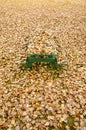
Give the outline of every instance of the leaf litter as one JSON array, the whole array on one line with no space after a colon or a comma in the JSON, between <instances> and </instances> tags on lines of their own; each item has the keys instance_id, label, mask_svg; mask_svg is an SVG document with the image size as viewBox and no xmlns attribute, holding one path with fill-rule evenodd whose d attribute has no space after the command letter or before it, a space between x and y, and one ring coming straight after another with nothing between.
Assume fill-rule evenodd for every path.
<instances>
[{"instance_id":1,"label":"leaf litter","mask_svg":"<svg viewBox=\"0 0 86 130\"><path fill-rule=\"evenodd\" d=\"M61 1L57 0L43 0L32 0L20 1L14 0L2 1L0 0L0 13L1 17L0 22L1 27L0 34L0 130L62 130L85 130L86 128L86 74L86 47L85 20L86 12L85 8L86 4L84 0L79 0L73 1L67 0ZM58 53L59 51L58 57L60 61L68 60L68 66L61 70L53 70L48 67L41 65L40 64L37 68L34 64L32 70L28 69L24 71L20 69L20 62L26 58L27 54L34 53Z\"/></svg>"}]
</instances>

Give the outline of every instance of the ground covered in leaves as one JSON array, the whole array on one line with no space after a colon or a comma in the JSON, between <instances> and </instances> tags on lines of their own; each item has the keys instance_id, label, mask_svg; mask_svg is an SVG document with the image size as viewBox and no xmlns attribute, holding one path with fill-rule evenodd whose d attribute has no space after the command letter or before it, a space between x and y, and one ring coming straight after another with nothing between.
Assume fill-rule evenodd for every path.
<instances>
[{"instance_id":1,"label":"ground covered in leaves","mask_svg":"<svg viewBox=\"0 0 86 130\"><path fill-rule=\"evenodd\" d=\"M83 0L70 1L70 0L17 0L0 0L0 130L86 130L86 68L86 34L85 36L86 26L85 24L86 20L85 18L86 14L85 1ZM23 61L28 53L36 53L47 52L51 53L54 51L55 53L59 52L58 58L62 61L64 60L68 62L68 66L65 67L61 70L53 70L46 65L39 65L39 67L33 66L32 70L28 69L23 71L19 64Z\"/></svg>"}]
</instances>

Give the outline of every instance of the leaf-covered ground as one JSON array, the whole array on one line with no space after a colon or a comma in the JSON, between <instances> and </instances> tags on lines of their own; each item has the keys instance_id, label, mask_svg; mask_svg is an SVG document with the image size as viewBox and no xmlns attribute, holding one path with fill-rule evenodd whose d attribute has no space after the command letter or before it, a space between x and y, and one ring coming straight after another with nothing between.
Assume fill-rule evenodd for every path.
<instances>
[{"instance_id":1,"label":"leaf-covered ground","mask_svg":"<svg viewBox=\"0 0 86 130\"><path fill-rule=\"evenodd\" d=\"M86 130L86 68L86 33L85 35L86 27L86 5L85 0L23 0L0 0L0 130ZM68 62L68 66L65 67L61 70L53 70L46 66L42 66L36 67L36 65L33 66L32 70L28 69L24 71L20 68L20 64L26 57L27 53L40 53L45 51L51 53L52 51L59 52L59 60L63 61L64 60Z\"/></svg>"}]
</instances>

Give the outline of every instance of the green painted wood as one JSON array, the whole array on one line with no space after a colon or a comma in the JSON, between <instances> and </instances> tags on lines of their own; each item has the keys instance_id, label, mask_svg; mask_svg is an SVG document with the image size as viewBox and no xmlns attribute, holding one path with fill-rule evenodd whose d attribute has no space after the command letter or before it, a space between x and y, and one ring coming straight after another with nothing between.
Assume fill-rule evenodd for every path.
<instances>
[{"instance_id":1,"label":"green painted wood","mask_svg":"<svg viewBox=\"0 0 86 130\"><path fill-rule=\"evenodd\" d=\"M36 62L36 63L41 62L46 62L51 64L53 68L56 68L57 64L57 62L56 55L54 54L30 54L32 55L28 55L26 61L21 63L27 66L25 67L32 68L32 64Z\"/></svg>"},{"instance_id":2,"label":"green painted wood","mask_svg":"<svg viewBox=\"0 0 86 130\"><path fill-rule=\"evenodd\" d=\"M34 58L30 57L32 58L27 58L27 62L29 63L30 62L57 62L57 59L51 58Z\"/></svg>"},{"instance_id":3,"label":"green painted wood","mask_svg":"<svg viewBox=\"0 0 86 130\"><path fill-rule=\"evenodd\" d=\"M26 61L22 62L21 64L25 66L27 67L25 68L32 68L33 63L37 63L44 62L45 63L46 62L51 64L53 68L54 69L58 67L60 68L65 66L69 64L67 62L63 62L59 64L58 63L58 59L55 57L58 55L54 54L31 54L27 56Z\"/></svg>"}]
</instances>

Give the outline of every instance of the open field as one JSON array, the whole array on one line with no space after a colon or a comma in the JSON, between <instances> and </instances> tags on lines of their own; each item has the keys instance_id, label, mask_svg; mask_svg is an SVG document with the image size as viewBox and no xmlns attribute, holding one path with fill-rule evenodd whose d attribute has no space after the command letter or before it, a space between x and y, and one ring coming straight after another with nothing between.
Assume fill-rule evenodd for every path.
<instances>
[{"instance_id":1,"label":"open field","mask_svg":"<svg viewBox=\"0 0 86 130\"><path fill-rule=\"evenodd\" d=\"M0 130L86 130L86 69L86 4L85 0L0 0ZM53 70L44 66L40 65L39 67L33 66L32 70L28 69L24 71L20 68L20 63L26 58L26 54L31 53L40 53L44 51L48 53L55 52L59 51L59 60L63 61L68 61L68 65L61 70Z\"/></svg>"}]
</instances>

